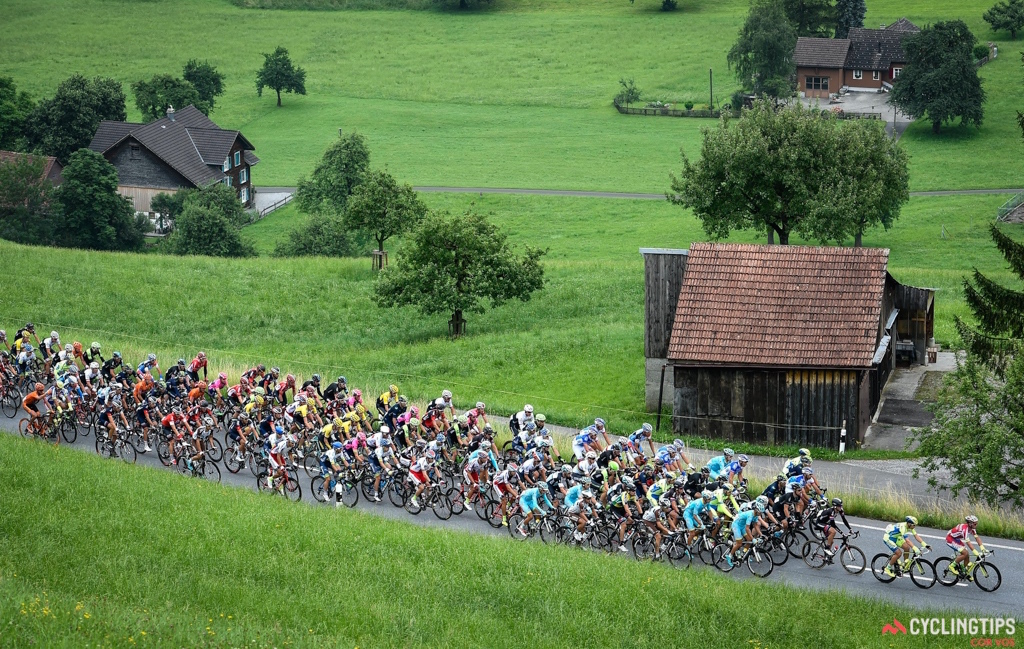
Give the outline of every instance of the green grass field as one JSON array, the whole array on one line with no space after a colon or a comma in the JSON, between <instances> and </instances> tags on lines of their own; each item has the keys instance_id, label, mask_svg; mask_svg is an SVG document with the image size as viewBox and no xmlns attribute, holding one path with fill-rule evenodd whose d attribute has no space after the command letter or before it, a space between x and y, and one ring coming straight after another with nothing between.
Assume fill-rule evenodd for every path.
<instances>
[{"instance_id":1,"label":"green grass field","mask_svg":"<svg viewBox=\"0 0 1024 649\"><path fill-rule=\"evenodd\" d=\"M70 72L113 76L127 83L160 72L178 73L187 58L208 59L227 75L227 89L212 117L223 126L242 129L263 161L253 173L257 185L290 185L310 169L339 128L362 131L368 137L375 165L386 165L399 179L421 185L529 187L658 192L668 189L667 174L679 167L679 147L696 154L699 132L709 120L620 117L609 105L621 77L634 77L649 99L708 102L708 68L715 69L716 101L727 100L737 85L724 61L749 4L744 0L708 4L684 0L679 11L664 14L653 1L589 0L582 2L499 1L487 10L462 14L433 11L276 11L242 8L224 0L159 0L131 3L110 0L85 0L71 4L57 0L11 0L4 5L5 29L0 31L0 74L13 75L20 87L45 96ZM992 33L981 19L984 3L878 1L870 3L866 24L872 26L906 16L920 24L951 18L965 19L981 41L997 40L1004 56L982 69L990 99L981 130L953 128L936 138L923 125L912 126L904 140L912 156L912 189L1011 187L1019 185L1021 145L1014 119L1024 100L1017 46ZM280 44L290 49L296 62L307 69L308 97L285 96L285 107L277 109L272 96L256 97L253 78L265 52ZM39 43L59 43L39 57Z\"/></svg>"},{"instance_id":2,"label":"green grass field","mask_svg":"<svg viewBox=\"0 0 1024 649\"><path fill-rule=\"evenodd\" d=\"M93 455L0 435L0 490L5 496L0 518L0 610L6 611L0 644L19 647L248 646L646 647L701 646L712 636L720 646L758 648L804 646L853 647L889 646L879 634L880 626L898 616L919 614L906 606L831 592L809 592L768 582L731 579L708 570L674 571L666 567L534 543L515 545L509 539L422 528L353 511L296 504L239 489L188 480L169 472L109 462ZM964 640L931 638L928 646L960 646Z\"/></svg>"}]
</instances>

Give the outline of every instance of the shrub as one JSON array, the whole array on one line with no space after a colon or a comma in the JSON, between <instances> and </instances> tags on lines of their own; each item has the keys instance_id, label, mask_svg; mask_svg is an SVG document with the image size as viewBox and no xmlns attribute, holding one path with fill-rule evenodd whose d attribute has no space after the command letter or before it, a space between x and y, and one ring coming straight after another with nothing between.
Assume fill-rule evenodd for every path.
<instances>
[{"instance_id":1,"label":"shrub","mask_svg":"<svg viewBox=\"0 0 1024 649\"><path fill-rule=\"evenodd\" d=\"M222 210L198 200L186 200L183 210L175 220L175 228L166 245L170 252L180 255L203 255L221 257L251 257L257 254L252 244L241 237L239 226Z\"/></svg>"},{"instance_id":2,"label":"shrub","mask_svg":"<svg viewBox=\"0 0 1024 649\"><path fill-rule=\"evenodd\" d=\"M974 46L973 51L974 58L977 60L982 60L990 55L989 49L986 45L982 44L978 44Z\"/></svg>"},{"instance_id":3,"label":"shrub","mask_svg":"<svg viewBox=\"0 0 1024 649\"><path fill-rule=\"evenodd\" d=\"M661 8L662 11L672 11L677 8L677 4L676 0L663 0Z\"/></svg>"},{"instance_id":4,"label":"shrub","mask_svg":"<svg viewBox=\"0 0 1024 649\"><path fill-rule=\"evenodd\" d=\"M278 243L273 253L275 257L324 256L331 257L344 257L359 256L366 253L368 247L366 238L358 235L347 229L341 216L322 214L313 214L308 221L290 232L287 239Z\"/></svg>"},{"instance_id":5,"label":"shrub","mask_svg":"<svg viewBox=\"0 0 1024 649\"><path fill-rule=\"evenodd\" d=\"M688 111L693 109L694 103L695 102L687 100L684 104L685 107Z\"/></svg>"}]
</instances>

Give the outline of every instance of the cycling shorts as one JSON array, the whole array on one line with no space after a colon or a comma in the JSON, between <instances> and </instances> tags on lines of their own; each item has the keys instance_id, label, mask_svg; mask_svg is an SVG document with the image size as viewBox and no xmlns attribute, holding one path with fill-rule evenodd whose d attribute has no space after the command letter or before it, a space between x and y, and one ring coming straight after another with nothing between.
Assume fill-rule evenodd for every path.
<instances>
[{"instance_id":1,"label":"cycling shorts","mask_svg":"<svg viewBox=\"0 0 1024 649\"><path fill-rule=\"evenodd\" d=\"M955 539L951 541L947 540L946 544L956 553L961 552L965 547L965 543L961 540L957 540Z\"/></svg>"},{"instance_id":2,"label":"cycling shorts","mask_svg":"<svg viewBox=\"0 0 1024 649\"><path fill-rule=\"evenodd\" d=\"M612 505L609 510L612 514L621 519L626 517L626 512L623 506L619 505L619 506Z\"/></svg>"},{"instance_id":3,"label":"cycling shorts","mask_svg":"<svg viewBox=\"0 0 1024 649\"><path fill-rule=\"evenodd\" d=\"M572 447L575 456L577 461L581 460L585 457L586 453L586 449L583 445L574 443Z\"/></svg>"},{"instance_id":4,"label":"cycling shorts","mask_svg":"<svg viewBox=\"0 0 1024 649\"><path fill-rule=\"evenodd\" d=\"M473 485L479 484L480 478L479 472L472 472L466 469L463 474L466 481Z\"/></svg>"},{"instance_id":5,"label":"cycling shorts","mask_svg":"<svg viewBox=\"0 0 1024 649\"><path fill-rule=\"evenodd\" d=\"M749 529L749 527L743 525L739 525L734 522L731 526L732 531L734 540L738 540L742 538L746 534Z\"/></svg>"},{"instance_id":6,"label":"cycling shorts","mask_svg":"<svg viewBox=\"0 0 1024 649\"><path fill-rule=\"evenodd\" d=\"M523 512L530 512L538 509L537 499L534 497L521 496L519 502L520 506Z\"/></svg>"},{"instance_id":7,"label":"cycling shorts","mask_svg":"<svg viewBox=\"0 0 1024 649\"><path fill-rule=\"evenodd\" d=\"M507 484L495 482L493 486L499 497L503 496L510 493L510 490Z\"/></svg>"},{"instance_id":8,"label":"cycling shorts","mask_svg":"<svg viewBox=\"0 0 1024 649\"><path fill-rule=\"evenodd\" d=\"M272 469L277 469L282 468L285 464L285 459L281 454L271 452L268 457L270 465Z\"/></svg>"},{"instance_id":9,"label":"cycling shorts","mask_svg":"<svg viewBox=\"0 0 1024 649\"><path fill-rule=\"evenodd\" d=\"M412 480L417 486L425 484L429 481L428 480L426 472L420 471L410 471L409 475Z\"/></svg>"},{"instance_id":10,"label":"cycling shorts","mask_svg":"<svg viewBox=\"0 0 1024 649\"><path fill-rule=\"evenodd\" d=\"M894 551L902 546L904 539L899 536L895 537L888 535L883 536L883 541L890 551Z\"/></svg>"},{"instance_id":11,"label":"cycling shorts","mask_svg":"<svg viewBox=\"0 0 1024 649\"><path fill-rule=\"evenodd\" d=\"M698 528L703 527L703 523L699 518L694 516L690 511L684 510L683 515L686 526L688 530L693 530Z\"/></svg>"}]
</instances>

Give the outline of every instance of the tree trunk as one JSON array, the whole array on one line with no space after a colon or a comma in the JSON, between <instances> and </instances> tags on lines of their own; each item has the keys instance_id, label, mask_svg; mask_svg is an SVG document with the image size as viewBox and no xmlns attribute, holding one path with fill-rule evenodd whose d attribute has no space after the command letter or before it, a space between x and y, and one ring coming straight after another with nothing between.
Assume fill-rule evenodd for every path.
<instances>
[{"instance_id":1,"label":"tree trunk","mask_svg":"<svg viewBox=\"0 0 1024 649\"><path fill-rule=\"evenodd\" d=\"M279 107L282 105L281 100L281 93L279 89L276 90L277 96L277 106Z\"/></svg>"},{"instance_id":2,"label":"tree trunk","mask_svg":"<svg viewBox=\"0 0 1024 649\"><path fill-rule=\"evenodd\" d=\"M789 233L780 231L779 234L779 245L788 245Z\"/></svg>"},{"instance_id":3,"label":"tree trunk","mask_svg":"<svg viewBox=\"0 0 1024 649\"><path fill-rule=\"evenodd\" d=\"M941 125L941 121L933 120L932 123L932 130L933 134L938 134L940 131Z\"/></svg>"},{"instance_id":4,"label":"tree trunk","mask_svg":"<svg viewBox=\"0 0 1024 649\"><path fill-rule=\"evenodd\" d=\"M449 333L451 338L457 338L464 334L466 329L466 322L462 314L462 309L454 311L452 318L449 322Z\"/></svg>"},{"instance_id":5,"label":"tree trunk","mask_svg":"<svg viewBox=\"0 0 1024 649\"><path fill-rule=\"evenodd\" d=\"M774 245L775 241L775 233L774 229L770 228L769 227L767 237L767 241L768 245Z\"/></svg>"},{"instance_id":6,"label":"tree trunk","mask_svg":"<svg viewBox=\"0 0 1024 649\"><path fill-rule=\"evenodd\" d=\"M858 231L855 236L855 241L854 246L858 248L863 246L862 245L862 230L858 230Z\"/></svg>"}]
</instances>

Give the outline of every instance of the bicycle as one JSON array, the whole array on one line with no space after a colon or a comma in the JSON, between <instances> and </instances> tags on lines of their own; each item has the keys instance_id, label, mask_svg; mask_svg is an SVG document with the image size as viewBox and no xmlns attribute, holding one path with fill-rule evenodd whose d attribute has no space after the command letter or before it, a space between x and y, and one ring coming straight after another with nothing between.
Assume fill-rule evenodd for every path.
<instances>
[{"instance_id":1,"label":"bicycle","mask_svg":"<svg viewBox=\"0 0 1024 649\"><path fill-rule=\"evenodd\" d=\"M438 519L445 520L451 518L453 507L450 490L446 492L440 483L428 482L421 494L422 502L411 497L406 500L405 509L411 514L416 515L428 507L432 509ZM416 491L410 483L407 488L412 495Z\"/></svg>"},{"instance_id":2,"label":"bicycle","mask_svg":"<svg viewBox=\"0 0 1024 649\"><path fill-rule=\"evenodd\" d=\"M295 466L288 466L281 476L275 477L271 480L270 472L263 472L256 478L258 491L261 493L269 492L269 493L282 495L288 499L296 502L301 500L301 488L298 481Z\"/></svg>"},{"instance_id":3,"label":"bicycle","mask_svg":"<svg viewBox=\"0 0 1024 649\"><path fill-rule=\"evenodd\" d=\"M128 433L119 425L117 432L118 432L117 441L111 442L106 428L101 428L97 430L95 444L96 452L102 456L118 457L123 461L129 463L134 464L137 458L137 454L135 449L126 439Z\"/></svg>"},{"instance_id":4,"label":"bicycle","mask_svg":"<svg viewBox=\"0 0 1024 649\"><path fill-rule=\"evenodd\" d=\"M53 416L52 410L40 417L36 417L29 419L22 419L19 423L19 431L23 437L29 438L37 436L48 442L59 443L60 436L58 431L52 426Z\"/></svg>"},{"instance_id":5,"label":"bicycle","mask_svg":"<svg viewBox=\"0 0 1024 649\"><path fill-rule=\"evenodd\" d=\"M184 475L190 475L193 477L202 477L213 482L221 482L221 473L215 462L211 459L208 459L205 452L202 451L191 459L184 455L178 458L176 465L178 471Z\"/></svg>"},{"instance_id":6,"label":"bicycle","mask_svg":"<svg viewBox=\"0 0 1024 649\"><path fill-rule=\"evenodd\" d=\"M404 483L400 478L397 470L386 471L378 470L377 472L367 471L362 479L360 486L363 496L370 502L375 502L374 485L376 475L380 474L379 493L386 494L392 505L396 507L404 507L406 500L409 496Z\"/></svg>"},{"instance_id":7,"label":"bicycle","mask_svg":"<svg viewBox=\"0 0 1024 649\"><path fill-rule=\"evenodd\" d=\"M756 577L765 578L771 574L775 565L771 555L766 549L764 537L757 537L750 541L744 540L738 554L731 565L726 558L731 550L732 544L728 540L716 545L712 553L715 566L724 572L729 572L742 562L746 562L749 571Z\"/></svg>"},{"instance_id":8,"label":"bicycle","mask_svg":"<svg viewBox=\"0 0 1024 649\"><path fill-rule=\"evenodd\" d=\"M957 556L941 557L935 560L934 565L937 580L945 586L951 587L963 581L972 581L981 589L986 592L993 592L1001 586L1001 573L995 565L988 562L987 558L995 552L987 550L977 555L976 560L968 564L963 571L952 571L952 563Z\"/></svg>"},{"instance_id":9,"label":"bicycle","mask_svg":"<svg viewBox=\"0 0 1024 649\"><path fill-rule=\"evenodd\" d=\"M520 529L525 517L521 512L508 515L508 529L511 537L516 540L521 541L527 540L536 534L539 534L543 542L548 543L557 542L557 525L551 511L547 511L541 516L535 516L526 529L525 536Z\"/></svg>"},{"instance_id":10,"label":"bicycle","mask_svg":"<svg viewBox=\"0 0 1024 649\"><path fill-rule=\"evenodd\" d=\"M833 564L838 555L841 564L846 571L851 574L860 574L866 569L866 555L856 546L850 544L850 540L859 537L859 530L847 534L840 532L841 541L835 553L827 554L824 540L815 542L810 540L804 545L802 553L803 559L808 566L814 569L819 569L827 565Z\"/></svg>"},{"instance_id":11,"label":"bicycle","mask_svg":"<svg viewBox=\"0 0 1024 649\"><path fill-rule=\"evenodd\" d=\"M333 493L329 488L329 483L324 475L317 475L311 479L311 490L315 499L319 502L327 502L332 498L336 499L336 504L343 504L347 507L352 508L358 503L360 490L359 486L362 479L362 470L348 468L333 474L333 478L335 482Z\"/></svg>"},{"instance_id":12,"label":"bicycle","mask_svg":"<svg viewBox=\"0 0 1024 649\"><path fill-rule=\"evenodd\" d=\"M6 380L0 380L0 410L7 418L13 418L17 415L21 405L23 396L17 387Z\"/></svg>"},{"instance_id":13,"label":"bicycle","mask_svg":"<svg viewBox=\"0 0 1024 649\"><path fill-rule=\"evenodd\" d=\"M915 546L910 559L900 559L893 566L894 575L885 574L884 569L892 556L892 553L880 553L874 556L871 562L872 573L881 582L887 584L898 578L908 575L915 586L924 589L930 589L936 582L936 572L933 564L929 561L922 558L922 551Z\"/></svg>"}]
</instances>

